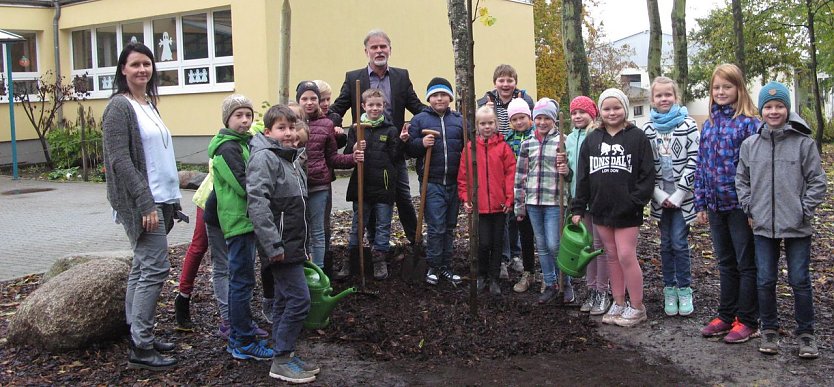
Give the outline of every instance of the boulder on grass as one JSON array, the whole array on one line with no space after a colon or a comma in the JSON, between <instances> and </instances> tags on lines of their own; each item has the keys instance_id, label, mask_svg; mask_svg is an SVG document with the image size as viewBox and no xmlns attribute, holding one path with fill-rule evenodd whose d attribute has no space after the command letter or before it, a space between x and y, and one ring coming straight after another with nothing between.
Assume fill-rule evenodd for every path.
<instances>
[{"instance_id":1,"label":"boulder on grass","mask_svg":"<svg viewBox=\"0 0 834 387\"><path fill-rule=\"evenodd\" d=\"M73 254L62 257L57 260L53 264L40 280L41 285L47 282L56 276L77 265L88 262L92 260L107 259L118 259L130 265L132 261L134 253L130 250L121 250L117 251L111 251L77 254Z\"/></svg>"},{"instance_id":2,"label":"boulder on grass","mask_svg":"<svg viewBox=\"0 0 834 387\"><path fill-rule=\"evenodd\" d=\"M180 186L181 189L197 189L200 185L207 175L207 173L196 171L188 170L178 171Z\"/></svg>"},{"instance_id":3,"label":"boulder on grass","mask_svg":"<svg viewBox=\"0 0 834 387\"><path fill-rule=\"evenodd\" d=\"M127 279L130 265L121 260L111 258L94 260L74 266L43 284L26 298L10 321L8 331L8 343L18 345L24 344L54 352L83 348L87 347L94 343L116 339L127 333L124 304Z\"/></svg>"}]
</instances>

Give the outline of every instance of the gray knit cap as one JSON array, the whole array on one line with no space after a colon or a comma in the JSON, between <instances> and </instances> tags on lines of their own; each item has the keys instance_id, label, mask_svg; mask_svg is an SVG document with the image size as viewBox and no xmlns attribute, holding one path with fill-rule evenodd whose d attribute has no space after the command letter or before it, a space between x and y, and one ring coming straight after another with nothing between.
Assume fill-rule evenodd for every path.
<instances>
[{"instance_id":1,"label":"gray knit cap","mask_svg":"<svg viewBox=\"0 0 834 387\"><path fill-rule=\"evenodd\" d=\"M253 106L250 100L246 97L242 95L238 94L234 94L225 98L222 104L222 113L223 125L228 128L228 121L234 111L240 108L247 108L254 114Z\"/></svg>"},{"instance_id":2,"label":"gray knit cap","mask_svg":"<svg viewBox=\"0 0 834 387\"><path fill-rule=\"evenodd\" d=\"M630 104L628 98L621 90L614 88L609 88L601 93L598 99L598 108L601 113L602 109L602 102L606 99L611 98L615 98L619 100L623 106L625 110L626 119L628 118L630 111Z\"/></svg>"}]
</instances>

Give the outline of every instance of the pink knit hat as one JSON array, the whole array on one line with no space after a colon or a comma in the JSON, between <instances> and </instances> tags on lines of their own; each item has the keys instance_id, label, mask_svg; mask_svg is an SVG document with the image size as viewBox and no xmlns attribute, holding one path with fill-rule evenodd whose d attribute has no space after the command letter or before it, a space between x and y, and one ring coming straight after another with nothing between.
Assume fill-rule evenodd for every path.
<instances>
[{"instance_id":1,"label":"pink knit hat","mask_svg":"<svg viewBox=\"0 0 834 387\"><path fill-rule=\"evenodd\" d=\"M569 111L572 112L576 109L582 110L589 114L594 121L598 115L598 108L593 100L586 96L578 96L572 100L569 106Z\"/></svg>"},{"instance_id":2,"label":"pink knit hat","mask_svg":"<svg viewBox=\"0 0 834 387\"><path fill-rule=\"evenodd\" d=\"M524 99L520 98L515 98L508 104L507 111L507 117L512 118L515 114L519 114L521 113L526 114L529 118L531 115L530 109L528 103Z\"/></svg>"}]
</instances>

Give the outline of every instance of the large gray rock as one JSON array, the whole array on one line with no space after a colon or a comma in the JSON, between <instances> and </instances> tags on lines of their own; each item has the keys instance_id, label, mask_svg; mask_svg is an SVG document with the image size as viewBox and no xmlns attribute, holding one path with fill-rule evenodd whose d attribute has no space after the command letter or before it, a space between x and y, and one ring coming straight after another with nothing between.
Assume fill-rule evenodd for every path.
<instances>
[{"instance_id":1,"label":"large gray rock","mask_svg":"<svg viewBox=\"0 0 834 387\"><path fill-rule=\"evenodd\" d=\"M77 265L88 262L92 260L109 259L116 259L130 265L134 255L131 250L121 250L117 251L111 251L77 254L73 254L62 257L55 261L48 271L44 275L39 283L43 284L58 275Z\"/></svg>"},{"instance_id":2,"label":"large gray rock","mask_svg":"<svg viewBox=\"0 0 834 387\"><path fill-rule=\"evenodd\" d=\"M10 321L8 332L8 344L25 344L55 352L83 348L97 342L115 339L126 333L126 325L124 303L127 279L130 265L119 259L99 259L77 265L62 273L43 284L26 298Z\"/></svg>"},{"instance_id":3,"label":"large gray rock","mask_svg":"<svg viewBox=\"0 0 834 387\"><path fill-rule=\"evenodd\" d=\"M188 170L183 171L178 172L180 184L180 189L197 189L200 185L207 175L207 173L196 171Z\"/></svg>"}]
</instances>

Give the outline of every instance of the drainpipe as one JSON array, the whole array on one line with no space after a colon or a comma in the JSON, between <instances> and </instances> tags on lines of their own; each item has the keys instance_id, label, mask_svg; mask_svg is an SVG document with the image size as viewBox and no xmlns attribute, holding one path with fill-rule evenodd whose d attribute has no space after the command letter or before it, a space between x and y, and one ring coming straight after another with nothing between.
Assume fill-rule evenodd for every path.
<instances>
[{"instance_id":1,"label":"drainpipe","mask_svg":"<svg viewBox=\"0 0 834 387\"><path fill-rule=\"evenodd\" d=\"M53 19L53 30L54 52L54 58L55 76L57 81L61 75L61 73L59 39L59 21L61 14L60 0L53 0L53 6L55 9L55 13ZM57 110L57 122L59 123L63 121L63 114L62 107Z\"/></svg>"}]
</instances>

